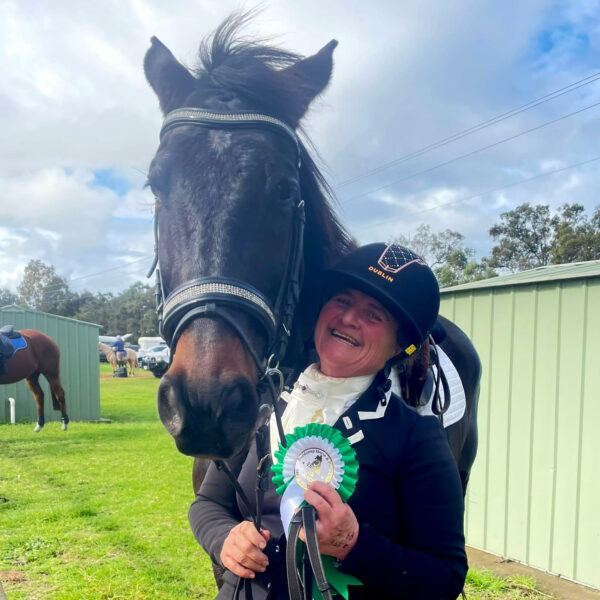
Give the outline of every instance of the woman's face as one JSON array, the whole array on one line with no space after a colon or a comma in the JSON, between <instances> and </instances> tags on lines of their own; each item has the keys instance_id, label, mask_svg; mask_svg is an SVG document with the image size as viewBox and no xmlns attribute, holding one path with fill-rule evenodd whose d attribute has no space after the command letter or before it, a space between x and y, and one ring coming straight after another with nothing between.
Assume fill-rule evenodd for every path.
<instances>
[{"instance_id":1,"label":"woman's face","mask_svg":"<svg viewBox=\"0 0 600 600\"><path fill-rule=\"evenodd\" d=\"M401 348L397 344L397 322L380 302L357 290L348 289L336 293L323 307L318 319L315 331L315 344L320 360L321 371L326 375L339 378L366 375L378 372L388 360L400 352Z\"/></svg>"}]
</instances>

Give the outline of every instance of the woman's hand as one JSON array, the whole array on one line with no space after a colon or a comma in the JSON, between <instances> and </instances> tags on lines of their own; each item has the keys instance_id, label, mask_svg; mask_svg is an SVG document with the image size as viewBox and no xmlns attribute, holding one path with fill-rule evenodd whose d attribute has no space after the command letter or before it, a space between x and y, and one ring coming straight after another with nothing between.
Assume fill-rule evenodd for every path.
<instances>
[{"instance_id":1,"label":"woman's hand","mask_svg":"<svg viewBox=\"0 0 600 600\"><path fill-rule=\"evenodd\" d=\"M304 493L304 499L315 508L317 513L316 530L321 554L330 555L340 560L344 559L355 545L358 537L359 525L355 515L349 505L344 503L336 490L328 484L321 482L312 482ZM306 542L303 527L300 532L300 538Z\"/></svg>"},{"instance_id":2,"label":"woman's hand","mask_svg":"<svg viewBox=\"0 0 600 600\"><path fill-rule=\"evenodd\" d=\"M269 563L268 558L262 551L270 537L270 531L264 530L258 531L251 521L243 521L231 529L223 545L220 556L222 565L230 571L243 578L255 578L255 572L264 572Z\"/></svg>"}]
</instances>

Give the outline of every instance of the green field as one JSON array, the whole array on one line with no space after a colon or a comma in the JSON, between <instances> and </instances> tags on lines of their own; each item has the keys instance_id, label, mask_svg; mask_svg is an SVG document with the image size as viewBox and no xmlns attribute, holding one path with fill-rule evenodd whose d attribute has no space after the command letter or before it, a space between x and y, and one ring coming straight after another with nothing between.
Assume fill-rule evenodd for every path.
<instances>
[{"instance_id":1,"label":"green field","mask_svg":"<svg viewBox=\"0 0 600 600\"><path fill-rule=\"evenodd\" d=\"M0 578L8 600L192 599L213 598L216 593L209 561L191 535L187 520L187 510L193 498L191 479L192 459L180 455L158 419L156 408L157 379L143 370L126 379L112 379L107 365L101 365L101 413L110 423L71 423L69 432L62 432L59 423L51 422L37 435L32 432L33 424L0 425ZM521 578L510 581L500 580L484 572L470 572L467 592L470 599L549 598L532 590L531 582Z\"/></svg>"}]
</instances>

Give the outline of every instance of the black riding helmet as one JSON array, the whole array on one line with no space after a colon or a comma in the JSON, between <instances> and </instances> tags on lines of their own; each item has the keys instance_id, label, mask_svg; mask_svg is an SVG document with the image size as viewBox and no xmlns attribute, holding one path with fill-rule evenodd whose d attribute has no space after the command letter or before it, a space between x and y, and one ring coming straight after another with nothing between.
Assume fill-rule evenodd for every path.
<instances>
[{"instance_id":1,"label":"black riding helmet","mask_svg":"<svg viewBox=\"0 0 600 600\"><path fill-rule=\"evenodd\" d=\"M412 354L428 336L437 319L440 301L439 287L435 275L422 258L406 247L396 244L373 243L356 249L341 259L333 268L326 271L324 277L326 298L343 289L354 288L380 301L397 321L399 326L399 341L407 355Z\"/></svg>"}]
</instances>

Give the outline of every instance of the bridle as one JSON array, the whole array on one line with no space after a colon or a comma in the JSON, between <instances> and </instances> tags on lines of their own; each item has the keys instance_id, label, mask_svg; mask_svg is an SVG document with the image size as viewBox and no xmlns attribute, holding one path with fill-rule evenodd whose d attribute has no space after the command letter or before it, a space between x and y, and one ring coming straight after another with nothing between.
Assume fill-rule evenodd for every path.
<instances>
[{"instance_id":1,"label":"bridle","mask_svg":"<svg viewBox=\"0 0 600 600\"><path fill-rule=\"evenodd\" d=\"M304 201L300 198L296 206L291 233L292 237L288 253L285 270L274 304L259 290L244 281L222 277L203 277L182 283L166 295L161 273L159 257L159 228L156 213L154 220L154 258L147 277L156 272L156 295L160 334L168 343L173 355L179 337L187 325L196 318L218 316L226 321L236 332L252 356L261 374L266 370L266 358L273 356L275 363L284 356L291 332L292 322L302 283L303 267L303 239L305 219ZM167 114L160 132L161 141L168 131L185 126L226 129L268 129L284 136L291 140L296 151L298 175L301 167L301 146L295 131L284 122L271 116L253 112L242 112L230 114L219 113L197 108L180 108ZM224 308L228 307L239 308L257 319L266 333L267 347L265 358L261 360L243 330Z\"/></svg>"},{"instance_id":2,"label":"bridle","mask_svg":"<svg viewBox=\"0 0 600 600\"><path fill-rule=\"evenodd\" d=\"M285 354L291 333L292 322L301 291L304 265L303 258L303 242L305 219L305 201L300 197L295 207L289 249L284 273L274 304L259 290L244 281L223 277L202 277L184 282L166 294L161 273L159 254L160 235L156 211L154 218L154 256L148 278L156 271L156 299L160 334L168 343L173 358L180 335L194 319L208 317L219 317L233 329L252 357L257 369L258 383L266 381L271 397L271 405L262 405L259 409L259 422L256 433L256 442L258 459L256 497L257 515L253 516L246 496L233 473L224 460L215 460L217 467L226 473L246 510L251 514L256 528L260 531L260 526L264 492L270 472L270 455L268 428L271 412L275 414L280 441L284 447L286 442L277 401L283 389L284 378L278 364ZM301 146L295 131L284 122L268 115L254 112L220 113L198 108L181 108L166 114L160 133L160 140L168 132L179 127L194 127L228 129L267 129L290 139L296 149L298 178L301 170ZM302 514L309 550L310 564L325 597L330 597L319 554L313 512L303 509ZM267 351L262 360L243 329L226 308L238 308L258 320L266 333ZM288 580L293 579L294 590L290 587L291 600L299 593L297 573L292 565L293 574L288 567ZM250 580L240 580L236 589L236 598L244 587L246 598L252 598ZM312 579L311 568L305 559L305 593ZM273 382L274 377L278 383L278 391Z\"/></svg>"}]
</instances>

